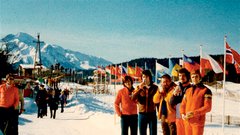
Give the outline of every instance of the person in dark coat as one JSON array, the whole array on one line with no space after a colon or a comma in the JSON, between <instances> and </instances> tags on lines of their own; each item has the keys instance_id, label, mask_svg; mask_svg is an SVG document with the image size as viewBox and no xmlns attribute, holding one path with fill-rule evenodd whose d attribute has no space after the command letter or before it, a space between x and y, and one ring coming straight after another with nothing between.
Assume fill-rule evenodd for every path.
<instances>
[{"instance_id":1,"label":"person in dark coat","mask_svg":"<svg viewBox=\"0 0 240 135\"><path fill-rule=\"evenodd\" d=\"M40 85L40 88L36 96L35 101L38 107L38 113L37 117L40 118L38 117L42 118L45 114L46 115L45 107L46 109L47 107L47 97L48 99L46 88L45 90L44 85Z\"/></svg>"},{"instance_id":2,"label":"person in dark coat","mask_svg":"<svg viewBox=\"0 0 240 135\"><path fill-rule=\"evenodd\" d=\"M52 90L51 94L49 96L48 100L48 104L50 108L50 118L51 118L55 119L56 115L56 110L58 109L59 99L59 95L58 97L55 93L55 90Z\"/></svg>"},{"instance_id":3,"label":"person in dark coat","mask_svg":"<svg viewBox=\"0 0 240 135\"><path fill-rule=\"evenodd\" d=\"M61 113L65 112L64 111L64 105L66 105L66 97L63 90L62 92L61 90L61 95L59 96L61 105Z\"/></svg>"}]
</instances>

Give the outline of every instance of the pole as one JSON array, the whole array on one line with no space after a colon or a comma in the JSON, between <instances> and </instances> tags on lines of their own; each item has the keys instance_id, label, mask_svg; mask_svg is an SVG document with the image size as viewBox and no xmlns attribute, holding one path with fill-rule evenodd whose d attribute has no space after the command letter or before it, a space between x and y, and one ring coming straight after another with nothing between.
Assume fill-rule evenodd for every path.
<instances>
[{"instance_id":1,"label":"pole","mask_svg":"<svg viewBox=\"0 0 240 135\"><path fill-rule=\"evenodd\" d=\"M121 85L122 83L122 79L123 75L122 77L123 70L122 63L121 64L121 68L120 66L121 70L120 68L121 74Z\"/></svg>"},{"instance_id":2,"label":"pole","mask_svg":"<svg viewBox=\"0 0 240 135\"><path fill-rule=\"evenodd\" d=\"M109 83L111 86L112 82L111 78L112 74L112 64L110 67L110 76Z\"/></svg>"},{"instance_id":3,"label":"pole","mask_svg":"<svg viewBox=\"0 0 240 135\"><path fill-rule=\"evenodd\" d=\"M155 61L155 82L157 85L157 58Z\"/></svg>"},{"instance_id":4,"label":"pole","mask_svg":"<svg viewBox=\"0 0 240 135\"><path fill-rule=\"evenodd\" d=\"M182 68L184 68L184 50L183 49L181 50L182 54Z\"/></svg>"},{"instance_id":5,"label":"pole","mask_svg":"<svg viewBox=\"0 0 240 135\"><path fill-rule=\"evenodd\" d=\"M200 45L200 74L202 75L202 70L203 70L201 65L202 65L201 59L202 57L202 45ZM204 76L202 76L202 77L203 77Z\"/></svg>"},{"instance_id":6,"label":"pole","mask_svg":"<svg viewBox=\"0 0 240 135\"><path fill-rule=\"evenodd\" d=\"M171 62L171 57L173 56L169 55L168 63L169 65L169 69L168 74L171 76L172 80L174 79L172 75L173 66L174 66Z\"/></svg>"},{"instance_id":7,"label":"pole","mask_svg":"<svg viewBox=\"0 0 240 135\"><path fill-rule=\"evenodd\" d=\"M137 77L137 63L135 63L135 76L134 81L136 84L137 79L136 81Z\"/></svg>"},{"instance_id":8,"label":"pole","mask_svg":"<svg viewBox=\"0 0 240 135\"><path fill-rule=\"evenodd\" d=\"M226 74L226 38L227 38L225 35L224 40L224 64L223 79L223 90L222 97L223 95L223 99L222 103L223 101L223 105L222 120L222 132L224 135L224 124L225 110L225 88Z\"/></svg>"},{"instance_id":9,"label":"pole","mask_svg":"<svg viewBox=\"0 0 240 135\"><path fill-rule=\"evenodd\" d=\"M147 70L147 64L145 60L145 65L144 69Z\"/></svg>"},{"instance_id":10,"label":"pole","mask_svg":"<svg viewBox=\"0 0 240 135\"><path fill-rule=\"evenodd\" d=\"M129 66L128 68L128 62L127 65L127 75L129 75L128 70Z\"/></svg>"}]
</instances>

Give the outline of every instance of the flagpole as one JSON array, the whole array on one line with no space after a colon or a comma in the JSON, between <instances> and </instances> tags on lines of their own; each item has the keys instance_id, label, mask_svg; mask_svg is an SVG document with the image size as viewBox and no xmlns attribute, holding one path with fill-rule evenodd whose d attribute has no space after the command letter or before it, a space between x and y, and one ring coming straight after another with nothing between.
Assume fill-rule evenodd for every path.
<instances>
[{"instance_id":1,"label":"flagpole","mask_svg":"<svg viewBox=\"0 0 240 135\"><path fill-rule=\"evenodd\" d=\"M128 61L127 64L127 75L129 75L128 70Z\"/></svg>"},{"instance_id":2,"label":"flagpole","mask_svg":"<svg viewBox=\"0 0 240 135\"><path fill-rule=\"evenodd\" d=\"M137 67L137 63L135 63L135 74L134 83L136 83L136 79Z\"/></svg>"},{"instance_id":3,"label":"flagpole","mask_svg":"<svg viewBox=\"0 0 240 135\"><path fill-rule=\"evenodd\" d=\"M111 77L112 75L112 64L110 67L110 77L109 82L110 80L110 86L112 83Z\"/></svg>"},{"instance_id":4,"label":"flagpole","mask_svg":"<svg viewBox=\"0 0 240 135\"><path fill-rule=\"evenodd\" d=\"M117 64L115 64L115 77L114 81L115 79L114 84L114 96L116 100L116 76L117 68ZM116 111L113 112L115 112L114 115L114 123L116 126ZM115 110L115 109L114 108L114 110Z\"/></svg>"},{"instance_id":5,"label":"flagpole","mask_svg":"<svg viewBox=\"0 0 240 135\"><path fill-rule=\"evenodd\" d=\"M100 85L99 86L101 92L101 86L103 86L102 83L102 76L103 68L102 70L102 65L101 63L100 70L101 68L100 73Z\"/></svg>"},{"instance_id":6,"label":"flagpole","mask_svg":"<svg viewBox=\"0 0 240 135\"><path fill-rule=\"evenodd\" d=\"M115 77L114 81L115 79L114 84L114 90L115 90L114 94L116 97L116 81L117 69L117 64L115 64Z\"/></svg>"},{"instance_id":7,"label":"flagpole","mask_svg":"<svg viewBox=\"0 0 240 135\"><path fill-rule=\"evenodd\" d=\"M155 61L155 82L157 85L157 70L156 65L157 67L157 58Z\"/></svg>"},{"instance_id":8,"label":"flagpole","mask_svg":"<svg viewBox=\"0 0 240 135\"><path fill-rule=\"evenodd\" d=\"M105 76L104 85L104 93L107 94L107 85L106 84L107 74L105 69L105 73L104 78Z\"/></svg>"},{"instance_id":9,"label":"flagpole","mask_svg":"<svg viewBox=\"0 0 240 135\"><path fill-rule=\"evenodd\" d=\"M182 68L184 68L184 50L183 49L181 50L182 54Z\"/></svg>"},{"instance_id":10,"label":"flagpole","mask_svg":"<svg viewBox=\"0 0 240 135\"><path fill-rule=\"evenodd\" d=\"M147 64L145 60L145 65L144 70L148 69L147 68Z\"/></svg>"},{"instance_id":11,"label":"flagpole","mask_svg":"<svg viewBox=\"0 0 240 135\"><path fill-rule=\"evenodd\" d=\"M202 68L201 64L202 52L202 45L200 45L200 74L202 75ZM202 77L203 77L204 76L202 76Z\"/></svg>"},{"instance_id":12,"label":"flagpole","mask_svg":"<svg viewBox=\"0 0 240 135\"><path fill-rule=\"evenodd\" d=\"M120 68L121 74L121 85L122 83L122 75L123 71L122 62L121 65L121 70Z\"/></svg>"},{"instance_id":13,"label":"flagpole","mask_svg":"<svg viewBox=\"0 0 240 135\"><path fill-rule=\"evenodd\" d=\"M223 104L223 105L222 120L222 132L224 135L224 126L225 118L224 120L225 116L225 89L226 75L226 38L227 38L225 35L224 40L224 64L223 79L223 94L222 92L223 96L222 94L223 98L223 102L222 100Z\"/></svg>"},{"instance_id":14,"label":"flagpole","mask_svg":"<svg viewBox=\"0 0 240 135\"><path fill-rule=\"evenodd\" d=\"M170 53L168 61L169 67L168 66L169 70L169 74L173 80L172 72L172 68L174 67L170 67L171 63L170 65L171 56L172 57Z\"/></svg>"}]
</instances>

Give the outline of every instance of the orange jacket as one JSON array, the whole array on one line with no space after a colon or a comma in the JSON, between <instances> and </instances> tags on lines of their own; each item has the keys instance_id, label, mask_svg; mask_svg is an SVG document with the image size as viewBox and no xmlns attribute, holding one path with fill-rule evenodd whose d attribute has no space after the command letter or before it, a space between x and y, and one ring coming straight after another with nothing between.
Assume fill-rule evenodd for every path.
<instances>
[{"instance_id":1,"label":"orange jacket","mask_svg":"<svg viewBox=\"0 0 240 135\"><path fill-rule=\"evenodd\" d=\"M159 104L158 117L158 119L161 119L162 115L162 101L164 100L166 101L167 109L167 115L166 122L175 122L176 118L176 109L171 106L170 101L171 97L173 96L173 92L176 85L174 84L173 83L168 92L169 93L163 93L165 94L158 92L160 91L157 91L153 98L153 102L156 104L160 103Z\"/></svg>"},{"instance_id":2,"label":"orange jacket","mask_svg":"<svg viewBox=\"0 0 240 135\"><path fill-rule=\"evenodd\" d=\"M120 116L123 114L126 115L130 115L137 114L137 102L131 99L131 94L127 88L125 87L123 88L122 89L118 91L117 97L116 97L114 105L115 105L115 110L119 117ZM120 106L121 103L121 108Z\"/></svg>"},{"instance_id":3,"label":"orange jacket","mask_svg":"<svg viewBox=\"0 0 240 135\"><path fill-rule=\"evenodd\" d=\"M8 108L11 107L17 108L17 107L19 103L19 96L18 89L16 87L12 86L8 86L8 87L7 89L7 85L6 83L1 85L0 86L0 107Z\"/></svg>"},{"instance_id":4,"label":"orange jacket","mask_svg":"<svg viewBox=\"0 0 240 135\"><path fill-rule=\"evenodd\" d=\"M199 124L200 125L204 125L205 121L205 116L207 112L211 111L212 105L212 94L211 90L210 90L202 84L188 88L185 94L180 107L180 113L185 115L185 114L189 112L193 112L193 117L188 119L188 122L193 123Z\"/></svg>"}]
</instances>

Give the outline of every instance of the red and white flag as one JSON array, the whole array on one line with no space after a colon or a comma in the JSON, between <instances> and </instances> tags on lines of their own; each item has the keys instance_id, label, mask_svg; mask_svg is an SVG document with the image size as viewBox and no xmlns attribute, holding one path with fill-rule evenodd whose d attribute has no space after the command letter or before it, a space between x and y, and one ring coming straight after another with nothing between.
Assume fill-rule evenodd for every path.
<instances>
[{"instance_id":1,"label":"red and white flag","mask_svg":"<svg viewBox=\"0 0 240 135\"><path fill-rule=\"evenodd\" d=\"M236 71L237 74L240 74L240 54L229 46L227 42L226 43L226 63L234 64Z\"/></svg>"},{"instance_id":2,"label":"red and white flag","mask_svg":"<svg viewBox=\"0 0 240 135\"><path fill-rule=\"evenodd\" d=\"M223 70L220 65L219 65L217 61L216 61L209 55L203 52L202 53L200 57L201 58L200 61L201 76L204 76L205 74L205 70L212 70L216 73L222 73L223 71Z\"/></svg>"}]
</instances>

